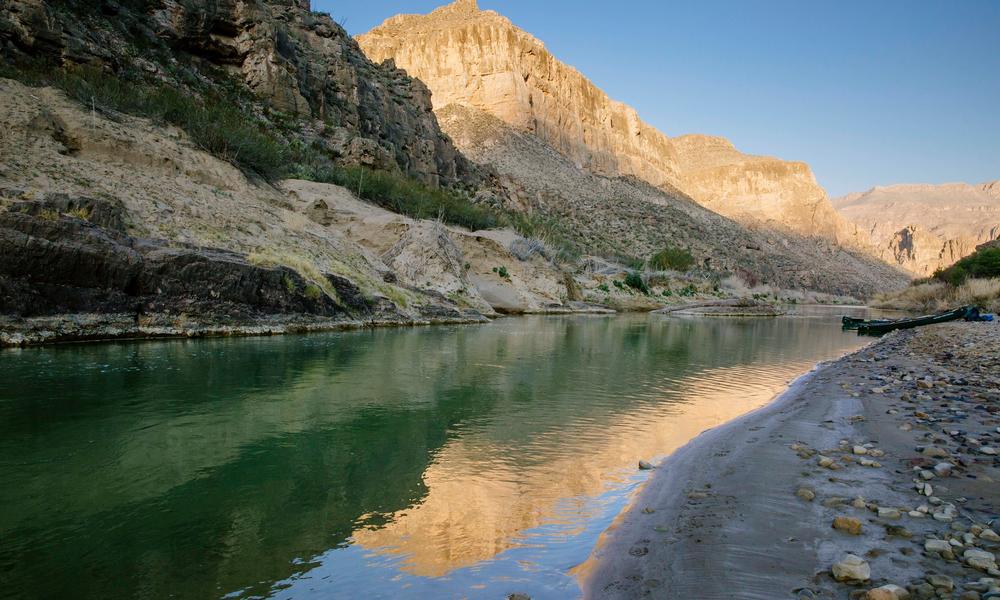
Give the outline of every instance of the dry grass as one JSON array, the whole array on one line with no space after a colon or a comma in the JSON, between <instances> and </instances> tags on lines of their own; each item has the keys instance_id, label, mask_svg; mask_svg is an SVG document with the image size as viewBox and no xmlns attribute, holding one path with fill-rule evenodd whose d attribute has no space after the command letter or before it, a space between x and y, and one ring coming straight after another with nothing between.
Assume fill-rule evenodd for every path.
<instances>
[{"instance_id":1,"label":"dry grass","mask_svg":"<svg viewBox=\"0 0 1000 600\"><path fill-rule=\"evenodd\" d=\"M975 304L992 312L1000 312L1000 278L985 278L983 279L970 279L957 287L943 282L931 282L919 283L899 291L880 295L871 303L876 307L931 312L953 308L958 306Z\"/></svg>"},{"instance_id":2,"label":"dry grass","mask_svg":"<svg viewBox=\"0 0 1000 600\"><path fill-rule=\"evenodd\" d=\"M336 291L320 269L311 261L296 255L285 253L277 253L266 251L258 251L250 254L247 259L252 265L269 267L284 266L292 269L308 282L304 292L307 297L318 300L320 291L325 293L331 298L339 303L340 301Z\"/></svg>"}]
</instances>

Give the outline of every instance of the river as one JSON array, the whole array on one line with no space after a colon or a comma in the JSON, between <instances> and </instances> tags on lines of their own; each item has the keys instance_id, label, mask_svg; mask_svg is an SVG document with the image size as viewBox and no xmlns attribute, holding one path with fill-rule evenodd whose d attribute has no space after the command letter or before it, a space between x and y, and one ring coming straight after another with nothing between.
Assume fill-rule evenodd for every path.
<instances>
[{"instance_id":1,"label":"river","mask_svg":"<svg viewBox=\"0 0 1000 600\"><path fill-rule=\"evenodd\" d=\"M861 346L866 340L840 331L834 310L804 316L769 319L681 318L652 315L538 317L507 318L485 325L373 330L265 338L189 340L78 345L0 350L0 598L502 598L516 591L538 599L575 597L579 592L573 572L648 473L636 470L637 461L661 458L702 431L762 405L812 365Z\"/></svg>"}]
</instances>

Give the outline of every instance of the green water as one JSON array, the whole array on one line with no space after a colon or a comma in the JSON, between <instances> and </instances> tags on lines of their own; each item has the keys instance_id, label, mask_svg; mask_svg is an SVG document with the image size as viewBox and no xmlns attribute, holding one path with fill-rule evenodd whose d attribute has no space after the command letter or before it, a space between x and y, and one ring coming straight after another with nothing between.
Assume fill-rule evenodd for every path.
<instances>
[{"instance_id":1,"label":"green water","mask_svg":"<svg viewBox=\"0 0 1000 600\"><path fill-rule=\"evenodd\" d=\"M570 569L586 558L596 539L642 480L635 461L660 457L705 428L758 406L814 363L860 346L865 340L841 333L833 311L824 317L738 320L646 316L514 318L487 325L368 331L303 336L86 345L0 351L0 598L453 598L499 598L516 591L538 598L574 598L579 591Z\"/></svg>"}]
</instances>

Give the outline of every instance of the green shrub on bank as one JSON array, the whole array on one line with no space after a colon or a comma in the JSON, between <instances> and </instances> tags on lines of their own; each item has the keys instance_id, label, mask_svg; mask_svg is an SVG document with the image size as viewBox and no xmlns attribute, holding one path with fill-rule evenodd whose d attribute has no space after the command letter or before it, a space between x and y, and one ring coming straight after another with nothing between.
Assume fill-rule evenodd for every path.
<instances>
[{"instance_id":1,"label":"green shrub on bank","mask_svg":"<svg viewBox=\"0 0 1000 600\"><path fill-rule=\"evenodd\" d=\"M649 289L639 273L635 271L631 271L626 276L624 282L626 286L641 292L646 295L650 294Z\"/></svg>"},{"instance_id":2,"label":"green shrub on bank","mask_svg":"<svg viewBox=\"0 0 1000 600\"><path fill-rule=\"evenodd\" d=\"M300 166L293 176L314 181L339 185L348 189L360 197L386 209L418 219L440 219L446 223L463 226L473 230L496 228L499 222L499 215L490 207L475 203L452 190L432 187L397 173L379 171L357 166L347 167L332 165L322 167Z\"/></svg>"},{"instance_id":3,"label":"green shrub on bank","mask_svg":"<svg viewBox=\"0 0 1000 600\"><path fill-rule=\"evenodd\" d=\"M649 265L652 269L661 271L666 270L674 270L683 272L689 270L694 264L695 260L691 253L685 249L668 246L659 252L653 255L649 260Z\"/></svg>"},{"instance_id":4,"label":"green shrub on bank","mask_svg":"<svg viewBox=\"0 0 1000 600\"><path fill-rule=\"evenodd\" d=\"M960 260L949 268L938 271L934 274L934 278L948 283L954 286L962 285L968 278L991 278L1000 277L1000 247L993 247L981 250Z\"/></svg>"}]
</instances>

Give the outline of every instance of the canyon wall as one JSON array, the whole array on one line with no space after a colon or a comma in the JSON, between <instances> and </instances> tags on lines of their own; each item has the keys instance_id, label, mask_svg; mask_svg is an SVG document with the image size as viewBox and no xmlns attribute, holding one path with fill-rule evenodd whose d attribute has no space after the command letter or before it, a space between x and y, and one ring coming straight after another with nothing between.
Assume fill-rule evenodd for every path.
<instances>
[{"instance_id":1,"label":"canyon wall","mask_svg":"<svg viewBox=\"0 0 1000 600\"><path fill-rule=\"evenodd\" d=\"M974 252L977 245L1000 238L1000 180L980 185L957 183L939 185L905 184L874 188L862 193L853 193L832 201L837 210L859 228L867 231L881 258L917 276L927 276Z\"/></svg>"},{"instance_id":2,"label":"canyon wall","mask_svg":"<svg viewBox=\"0 0 1000 600\"><path fill-rule=\"evenodd\" d=\"M494 11L480 10L474 0L459 0L425 15L397 15L358 39L364 52L375 62L389 60L423 82L432 90L435 111L454 103L487 112L520 130L533 133L581 168L603 176L633 176L669 191L680 191L713 210L743 222L781 227L809 235L818 235L846 243L860 235L837 215L806 164L743 154L724 139L701 136L670 138L642 120L633 108L612 99L577 70L561 62L547 51L543 43Z\"/></svg>"}]
</instances>

